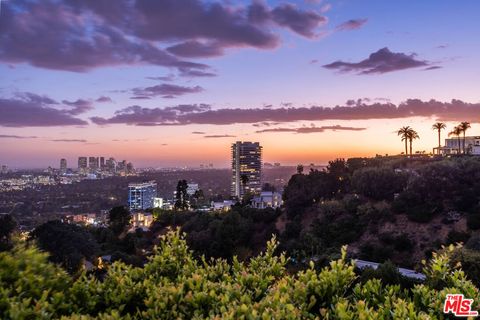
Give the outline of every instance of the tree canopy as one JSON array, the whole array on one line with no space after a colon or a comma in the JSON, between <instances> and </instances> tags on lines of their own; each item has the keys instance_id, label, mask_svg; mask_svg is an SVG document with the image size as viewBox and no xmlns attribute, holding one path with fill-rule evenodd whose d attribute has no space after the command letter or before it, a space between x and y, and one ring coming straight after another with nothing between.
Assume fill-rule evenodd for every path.
<instances>
[{"instance_id":1,"label":"tree canopy","mask_svg":"<svg viewBox=\"0 0 480 320\"><path fill-rule=\"evenodd\" d=\"M309 268L294 274L286 272L285 265L289 259L284 255L274 255L277 244L275 238L268 243L266 251L244 263L235 259L230 263L220 259L195 259L182 234L171 230L163 238L144 268L132 267L118 261L110 266L104 279L100 281L90 275L72 279L61 269L48 261L47 256L33 247L17 246L13 251L0 253L0 318L6 319L128 319L349 319L442 319L443 302L448 293L461 293L474 300L474 309L478 310L480 296L478 288L466 278L462 270L452 268L449 262L454 246L449 247L437 254L425 265L423 271L427 277L425 283L414 285L411 289L403 290L397 285L387 284L376 278L360 281L355 272L355 262L347 259L345 247L341 253L341 257L319 270L312 261Z\"/></svg>"}]
</instances>

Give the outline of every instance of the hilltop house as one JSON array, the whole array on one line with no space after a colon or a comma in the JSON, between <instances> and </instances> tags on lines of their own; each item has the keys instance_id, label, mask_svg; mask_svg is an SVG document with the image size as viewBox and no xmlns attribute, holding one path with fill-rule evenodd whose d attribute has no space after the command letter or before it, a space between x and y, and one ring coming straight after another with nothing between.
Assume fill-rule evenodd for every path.
<instances>
[{"instance_id":1,"label":"hilltop house","mask_svg":"<svg viewBox=\"0 0 480 320\"><path fill-rule=\"evenodd\" d=\"M442 147L437 147L433 149L433 153L436 154L447 155L458 154L463 152L463 137L456 137L454 138L449 138L445 139L445 145ZM465 149L467 154L476 155L480 155L480 136L465 136Z\"/></svg>"},{"instance_id":2,"label":"hilltop house","mask_svg":"<svg viewBox=\"0 0 480 320\"><path fill-rule=\"evenodd\" d=\"M253 208L260 209L264 209L269 207L273 208L277 208L281 206L283 204L282 195L282 194L278 192L268 191L262 191L259 196L254 197L251 202L251 207Z\"/></svg>"}]
</instances>

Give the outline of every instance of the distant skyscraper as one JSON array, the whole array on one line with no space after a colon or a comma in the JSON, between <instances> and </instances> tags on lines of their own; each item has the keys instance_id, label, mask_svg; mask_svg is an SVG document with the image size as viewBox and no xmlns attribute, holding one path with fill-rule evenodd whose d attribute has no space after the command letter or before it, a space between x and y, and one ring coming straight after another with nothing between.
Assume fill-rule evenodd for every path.
<instances>
[{"instance_id":1,"label":"distant skyscraper","mask_svg":"<svg viewBox=\"0 0 480 320\"><path fill-rule=\"evenodd\" d=\"M110 159L106 160L106 168L108 171L108 172L112 173L112 174L116 172L116 162L114 158L108 158Z\"/></svg>"},{"instance_id":2,"label":"distant skyscraper","mask_svg":"<svg viewBox=\"0 0 480 320\"><path fill-rule=\"evenodd\" d=\"M61 159L60 160L60 171L61 173L65 173L67 170L67 160L63 158Z\"/></svg>"},{"instance_id":3,"label":"distant skyscraper","mask_svg":"<svg viewBox=\"0 0 480 320\"><path fill-rule=\"evenodd\" d=\"M129 191L128 202L129 208L131 211L140 210L144 210L150 208L154 208L154 200L157 196L157 185L155 181L148 181L150 182L136 183L130 183L128 186Z\"/></svg>"},{"instance_id":4,"label":"distant skyscraper","mask_svg":"<svg viewBox=\"0 0 480 320\"><path fill-rule=\"evenodd\" d=\"M89 157L89 168L93 171L97 170L99 167L99 158L97 157Z\"/></svg>"},{"instance_id":5,"label":"distant skyscraper","mask_svg":"<svg viewBox=\"0 0 480 320\"><path fill-rule=\"evenodd\" d=\"M232 151L232 182L231 189L232 195L238 198L242 198L244 194L249 192L256 193L261 192L261 179L262 157L262 148L258 142L244 142L238 141L232 145L231 149Z\"/></svg>"},{"instance_id":6,"label":"distant skyscraper","mask_svg":"<svg viewBox=\"0 0 480 320\"><path fill-rule=\"evenodd\" d=\"M132 163L130 162L128 162L126 166L126 173L128 174L132 174L134 171L134 167Z\"/></svg>"},{"instance_id":7,"label":"distant skyscraper","mask_svg":"<svg viewBox=\"0 0 480 320\"><path fill-rule=\"evenodd\" d=\"M99 166L101 170L105 170L105 159L104 157L100 157L100 161Z\"/></svg>"},{"instance_id":8,"label":"distant skyscraper","mask_svg":"<svg viewBox=\"0 0 480 320\"><path fill-rule=\"evenodd\" d=\"M87 157L79 157L78 160L78 171L81 173L85 173L87 169Z\"/></svg>"},{"instance_id":9,"label":"distant skyscraper","mask_svg":"<svg viewBox=\"0 0 480 320\"><path fill-rule=\"evenodd\" d=\"M127 164L126 160L121 160L123 161L117 162L116 170L118 172L116 173L125 174L127 169Z\"/></svg>"}]
</instances>

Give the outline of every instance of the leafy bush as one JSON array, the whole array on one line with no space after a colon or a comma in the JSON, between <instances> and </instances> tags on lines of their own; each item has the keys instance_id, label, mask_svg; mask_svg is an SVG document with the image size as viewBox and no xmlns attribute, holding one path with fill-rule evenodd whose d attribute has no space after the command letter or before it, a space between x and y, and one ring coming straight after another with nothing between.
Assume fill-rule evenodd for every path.
<instances>
[{"instance_id":1,"label":"leafy bush","mask_svg":"<svg viewBox=\"0 0 480 320\"><path fill-rule=\"evenodd\" d=\"M265 252L245 263L234 258L231 264L222 259L196 260L187 245L183 235L172 231L162 238L159 246L144 268L132 267L118 261L111 265L102 281L85 275L73 281L58 267L48 262L46 255L33 248L17 247L13 251L0 253L0 318L5 319L158 319L404 319L442 319L442 305L447 293L462 293L476 302L474 308L478 309L480 296L479 291L461 270L452 270L449 263L454 247L434 255L431 262L425 264L424 272L427 276L426 284L418 284L408 290L403 290L397 285L389 285L377 279L368 280L364 283L357 281L353 262L347 262L345 247L340 258L318 271L313 262L308 269L294 274L287 273L285 269L287 259L283 254L275 256L276 240L269 241Z\"/></svg>"}]
</instances>

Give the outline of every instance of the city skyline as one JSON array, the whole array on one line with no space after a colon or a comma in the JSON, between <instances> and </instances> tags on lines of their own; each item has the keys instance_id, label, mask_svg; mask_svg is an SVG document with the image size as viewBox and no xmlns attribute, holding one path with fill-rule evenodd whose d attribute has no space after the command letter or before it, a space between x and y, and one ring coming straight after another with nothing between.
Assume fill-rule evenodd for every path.
<instances>
[{"instance_id":1,"label":"city skyline","mask_svg":"<svg viewBox=\"0 0 480 320\"><path fill-rule=\"evenodd\" d=\"M0 163L15 168L57 167L63 157L72 168L78 156L108 154L117 159L128 159L140 167L198 166L203 163L213 163L215 167L229 168L231 143L235 141L258 141L264 147L263 158L265 162L325 164L335 158L397 154L403 151L403 145L395 131L407 125L415 128L421 139L414 142L414 151L430 151L439 144L431 125L439 119L448 125L441 139L460 121L472 122L468 135L480 135L480 98L476 87L480 79L478 53L479 43L474 41L480 22L476 17L480 4L474 1L463 1L459 4L446 1L400 2L370 1L242 1L222 2L191 0L180 2L165 0L155 2L139 1L119 1L114 8L104 2L38 1L2 1L0 13L0 71L2 75L0 90L0 141L2 148Z\"/></svg>"}]
</instances>

